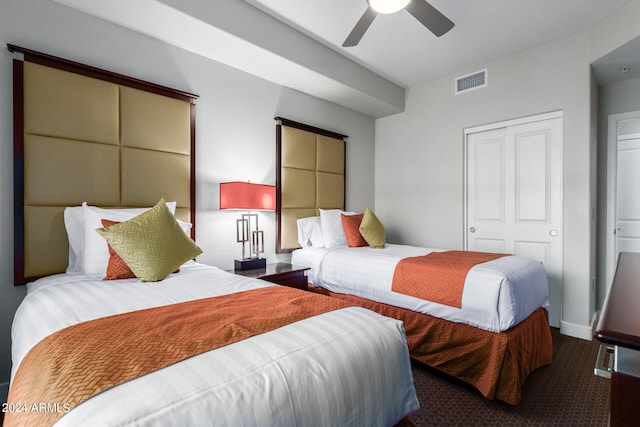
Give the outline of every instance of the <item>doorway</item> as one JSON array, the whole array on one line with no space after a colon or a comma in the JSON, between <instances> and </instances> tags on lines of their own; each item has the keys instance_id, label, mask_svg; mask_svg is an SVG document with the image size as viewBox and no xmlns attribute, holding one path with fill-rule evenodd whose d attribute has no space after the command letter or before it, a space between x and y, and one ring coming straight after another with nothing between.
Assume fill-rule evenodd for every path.
<instances>
[{"instance_id":1,"label":"doorway","mask_svg":"<svg viewBox=\"0 0 640 427\"><path fill-rule=\"evenodd\" d=\"M608 292L614 275L619 252L640 252L640 194L638 190L640 186L640 111L633 111L609 116L608 127L608 162L607 193L607 243L606 284Z\"/></svg>"}]
</instances>

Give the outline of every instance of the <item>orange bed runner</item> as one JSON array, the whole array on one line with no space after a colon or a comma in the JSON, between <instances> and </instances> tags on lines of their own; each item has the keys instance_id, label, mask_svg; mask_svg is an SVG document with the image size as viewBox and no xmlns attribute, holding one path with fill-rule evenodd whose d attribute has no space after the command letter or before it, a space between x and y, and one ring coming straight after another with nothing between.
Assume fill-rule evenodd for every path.
<instances>
[{"instance_id":1,"label":"orange bed runner","mask_svg":"<svg viewBox=\"0 0 640 427\"><path fill-rule=\"evenodd\" d=\"M71 409L90 397L109 388L196 355L319 314L354 305L337 299L281 286L273 286L217 297L136 311L93 320L68 327L50 335L34 346L23 360L11 385L8 401L10 405L24 404L25 411L7 413L3 427L51 425ZM48 410L40 411L32 404L47 404Z\"/></svg>"},{"instance_id":2,"label":"orange bed runner","mask_svg":"<svg viewBox=\"0 0 640 427\"><path fill-rule=\"evenodd\" d=\"M465 251L447 251L443 252L433 252L423 256L410 257L400 260L395 269L392 284L392 291L453 307L460 308L465 280L470 269L478 264L506 256L505 254Z\"/></svg>"}]
</instances>

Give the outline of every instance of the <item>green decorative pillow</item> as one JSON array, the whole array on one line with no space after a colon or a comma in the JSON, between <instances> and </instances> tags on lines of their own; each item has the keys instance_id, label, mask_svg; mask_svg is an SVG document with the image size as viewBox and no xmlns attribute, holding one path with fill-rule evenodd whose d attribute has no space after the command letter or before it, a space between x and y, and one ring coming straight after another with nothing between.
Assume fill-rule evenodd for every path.
<instances>
[{"instance_id":1,"label":"green decorative pillow","mask_svg":"<svg viewBox=\"0 0 640 427\"><path fill-rule=\"evenodd\" d=\"M194 258L203 252L188 235L187 236L166 206L164 200L160 200L153 208L131 219L112 226L100 228L96 230L109 244L113 249L124 261L141 281L158 281L163 279L186 261Z\"/></svg>"},{"instance_id":2,"label":"green decorative pillow","mask_svg":"<svg viewBox=\"0 0 640 427\"><path fill-rule=\"evenodd\" d=\"M385 248L386 234L384 227L372 211L367 206L366 208L359 229L362 236L371 248Z\"/></svg>"}]
</instances>

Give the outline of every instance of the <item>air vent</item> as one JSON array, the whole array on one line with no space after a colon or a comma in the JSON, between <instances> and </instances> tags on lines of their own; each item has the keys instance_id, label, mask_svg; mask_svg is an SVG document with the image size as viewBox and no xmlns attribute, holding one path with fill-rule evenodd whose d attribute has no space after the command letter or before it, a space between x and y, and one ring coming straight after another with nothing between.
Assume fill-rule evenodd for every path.
<instances>
[{"instance_id":1,"label":"air vent","mask_svg":"<svg viewBox=\"0 0 640 427\"><path fill-rule=\"evenodd\" d=\"M457 94L480 88L487 86L487 69L469 74L456 78L455 83L455 94Z\"/></svg>"}]
</instances>

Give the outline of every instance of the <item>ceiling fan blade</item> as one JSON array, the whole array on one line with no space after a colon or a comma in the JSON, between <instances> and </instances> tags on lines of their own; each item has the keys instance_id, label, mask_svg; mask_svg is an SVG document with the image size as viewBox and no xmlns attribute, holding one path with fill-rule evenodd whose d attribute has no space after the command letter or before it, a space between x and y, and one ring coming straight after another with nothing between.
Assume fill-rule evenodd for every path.
<instances>
[{"instance_id":1,"label":"ceiling fan blade","mask_svg":"<svg viewBox=\"0 0 640 427\"><path fill-rule=\"evenodd\" d=\"M422 0L413 0L404 8L426 27L438 37L443 35L456 25L440 12L427 2Z\"/></svg>"},{"instance_id":2,"label":"ceiling fan blade","mask_svg":"<svg viewBox=\"0 0 640 427\"><path fill-rule=\"evenodd\" d=\"M342 45L342 47L352 47L357 45L377 15L377 13L369 6L350 33Z\"/></svg>"}]
</instances>

